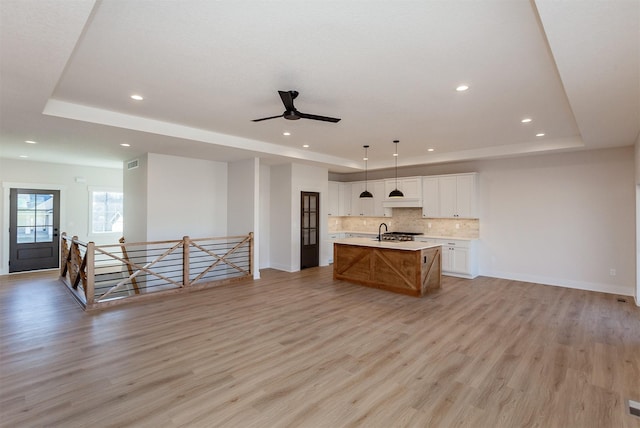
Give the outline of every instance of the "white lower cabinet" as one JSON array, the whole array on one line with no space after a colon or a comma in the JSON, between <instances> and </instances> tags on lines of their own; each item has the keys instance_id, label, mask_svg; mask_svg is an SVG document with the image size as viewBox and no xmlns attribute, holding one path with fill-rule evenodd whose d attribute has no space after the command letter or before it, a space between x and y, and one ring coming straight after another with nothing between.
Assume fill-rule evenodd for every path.
<instances>
[{"instance_id":1,"label":"white lower cabinet","mask_svg":"<svg viewBox=\"0 0 640 428\"><path fill-rule=\"evenodd\" d=\"M465 240L453 239L447 240L441 239L417 238L417 240L425 242L434 242L442 245L442 274L445 275L472 279L478 276L476 240Z\"/></svg>"}]
</instances>

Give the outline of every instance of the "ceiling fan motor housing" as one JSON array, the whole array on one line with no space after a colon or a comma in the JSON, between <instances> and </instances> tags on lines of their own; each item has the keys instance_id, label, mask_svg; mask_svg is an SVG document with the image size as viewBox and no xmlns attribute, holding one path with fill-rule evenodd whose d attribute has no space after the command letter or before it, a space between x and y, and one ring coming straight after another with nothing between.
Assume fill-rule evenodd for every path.
<instances>
[{"instance_id":1,"label":"ceiling fan motor housing","mask_svg":"<svg viewBox=\"0 0 640 428\"><path fill-rule=\"evenodd\" d=\"M300 119L300 116L299 116L297 111L293 110L288 110L283 113L283 117L286 119L291 120L296 120Z\"/></svg>"}]
</instances>

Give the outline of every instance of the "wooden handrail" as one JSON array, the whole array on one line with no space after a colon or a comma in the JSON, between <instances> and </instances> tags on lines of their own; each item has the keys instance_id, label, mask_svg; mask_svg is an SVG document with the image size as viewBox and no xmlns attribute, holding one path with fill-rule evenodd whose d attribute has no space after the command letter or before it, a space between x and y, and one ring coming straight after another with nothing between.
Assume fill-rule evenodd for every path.
<instances>
[{"instance_id":1,"label":"wooden handrail","mask_svg":"<svg viewBox=\"0 0 640 428\"><path fill-rule=\"evenodd\" d=\"M93 242L86 243L79 240L77 236L70 238L63 231L61 243L61 261L60 276L86 310L132 298L142 298L150 294L173 293L180 290L202 288L208 284L221 283L240 280L251 276L253 271L253 234L223 237L191 239L188 235L179 240L126 243L123 237L119 240L119 244L97 245ZM126 297L119 296L114 299L114 293L120 291L122 286L128 282L132 283L135 293ZM125 279L119 276L123 271L120 264L126 264L128 275ZM169 256L181 248L182 252L180 259ZM144 274L145 293L137 278ZM191 269L196 269L198 274L194 279L190 279ZM231 269L214 270L225 264ZM247 252L238 251L245 246L249 248ZM181 272L181 279L176 279L176 272ZM96 257L99 271L96 277ZM129 251L133 246L142 248ZM119 248L117 252L109 252L114 248ZM132 251L137 254L133 257L129 257ZM145 263L135 262L136 259L145 261ZM190 251L191 247L200 251ZM80 248L84 246L84 255ZM244 267L246 262L248 269Z\"/></svg>"}]
</instances>

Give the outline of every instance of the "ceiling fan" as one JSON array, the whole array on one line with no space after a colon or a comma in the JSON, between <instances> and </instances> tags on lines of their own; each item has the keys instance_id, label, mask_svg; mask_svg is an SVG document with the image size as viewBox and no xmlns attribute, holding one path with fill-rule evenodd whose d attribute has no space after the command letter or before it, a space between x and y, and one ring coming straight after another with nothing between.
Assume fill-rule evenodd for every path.
<instances>
[{"instance_id":1,"label":"ceiling fan","mask_svg":"<svg viewBox=\"0 0 640 428\"><path fill-rule=\"evenodd\" d=\"M253 122L257 122L282 117L289 120L310 119L335 123L341 120L340 118L335 118L304 113L297 110L292 101L300 94L296 91L278 91L286 110L283 113L279 115L252 120Z\"/></svg>"}]
</instances>

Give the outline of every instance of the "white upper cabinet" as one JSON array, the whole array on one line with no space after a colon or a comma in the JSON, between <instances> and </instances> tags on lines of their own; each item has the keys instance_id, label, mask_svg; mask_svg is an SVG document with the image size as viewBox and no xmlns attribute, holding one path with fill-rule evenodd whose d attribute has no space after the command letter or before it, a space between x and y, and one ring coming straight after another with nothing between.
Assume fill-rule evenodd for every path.
<instances>
[{"instance_id":1,"label":"white upper cabinet","mask_svg":"<svg viewBox=\"0 0 640 428\"><path fill-rule=\"evenodd\" d=\"M478 218L477 199L477 188L478 184L477 173L469 173L467 174L461 174L423 177L422 202L422 214L423 218Z\"/></svg>"},{"instance_id":2,"label":"white upper cabinet","mask_svg":"<svg viewBox=\"0 0 640 428\"><path fill-rule=\"evenodd\" d=\"M390 179L343 183L339 182L329 182L329 215L344 216L392 217L392 207L422 207L422 218L478 218L477 173L468 173L436 176L397 178L397 188L404 193L404 198L388 198L389 193L396 188L396 178ZM373 198L359 198L360 194L366 189L373 194Z\"/></svg>"},{"instance_id":3,"label":"white upper cabinet","mask_svg":"<svg viewBox=\"0 0 640 428\"><path fill-rule=\"evenodd\" d=\"M392 208L385 208L383 205L383 201L387 198L388 194L385 194L385 180L377 180L375 181L369 181L369 189L373 194L373 212L372 216L379 217L392 217Z\"/></svg>"},{"instance_id":4,"label":"white upper cabinet","mask_svg":"<svg viewBox=\"0 0 640 428\"><path fill-rule=\"evenodd\" d=\"M358 214L352 213L352 206L351 202L352 194L352 183L341 183L342 192L341 195L341 202L340 211L342 216L347 216L356 215Z\"/></svg>"},{"instance_id":5,"label":"white upper cabinet","mask_svg":"<svg viewBox=\"0 0 640 428\"><path fill-rule=\"evenodd\" d=\"M340 207L340 187L341 183L332 181L329 181L328 186L328 216L341 216Z\"/></svg>"},{"instance_id":6,"label":"white upper cabinet","mask_svg":"<svg viewBox=\"0 0 640 428\"><path fill-rule=\"evenodd\" d=\"M405 177L397 179L397 187L404 195L404 199L416 199L421 200L422 196L422 177ZM385 199L387 199L390 192L396 189L396 178L384 180L385 184Z\"/></svg>"},{"instance_id":7,"label":"white upper cabinet","mask_svg":"<svg viewBox=\"0 0 640 428\"><path fill-rule=\"evenodd\" d=\"M380 217L391 216L391 210L383 208L382 201L386 198L384 193L385 187L383 180L374 180L376 181L360 182L351 182L351 215L357 216ZM360 198L360 194L366 189L373 194L373 198Z\"/></svg>"},{"instance_id":8,"label":"white upper cabinet","mask_svg":"<svg viewBox=\"0 0 640 428\"><path fill-rule=\"evenodd\" d=\"M424 217L435 218L440 217L439 198L439 177L423 177L422 192L422 216Z\"/></svg>"},{"instance_id":9,"label":"white upper cabinet","mask_svg":"<svg viewBox=\"0 0 640 428\"><path fill-rule=\"evenodd\" d=\"M441 176L439 179L439 205L440 217L455 218L478 218L477 201L477 173L463 174L448 176Z\"/></svg>"}]
</instances>

